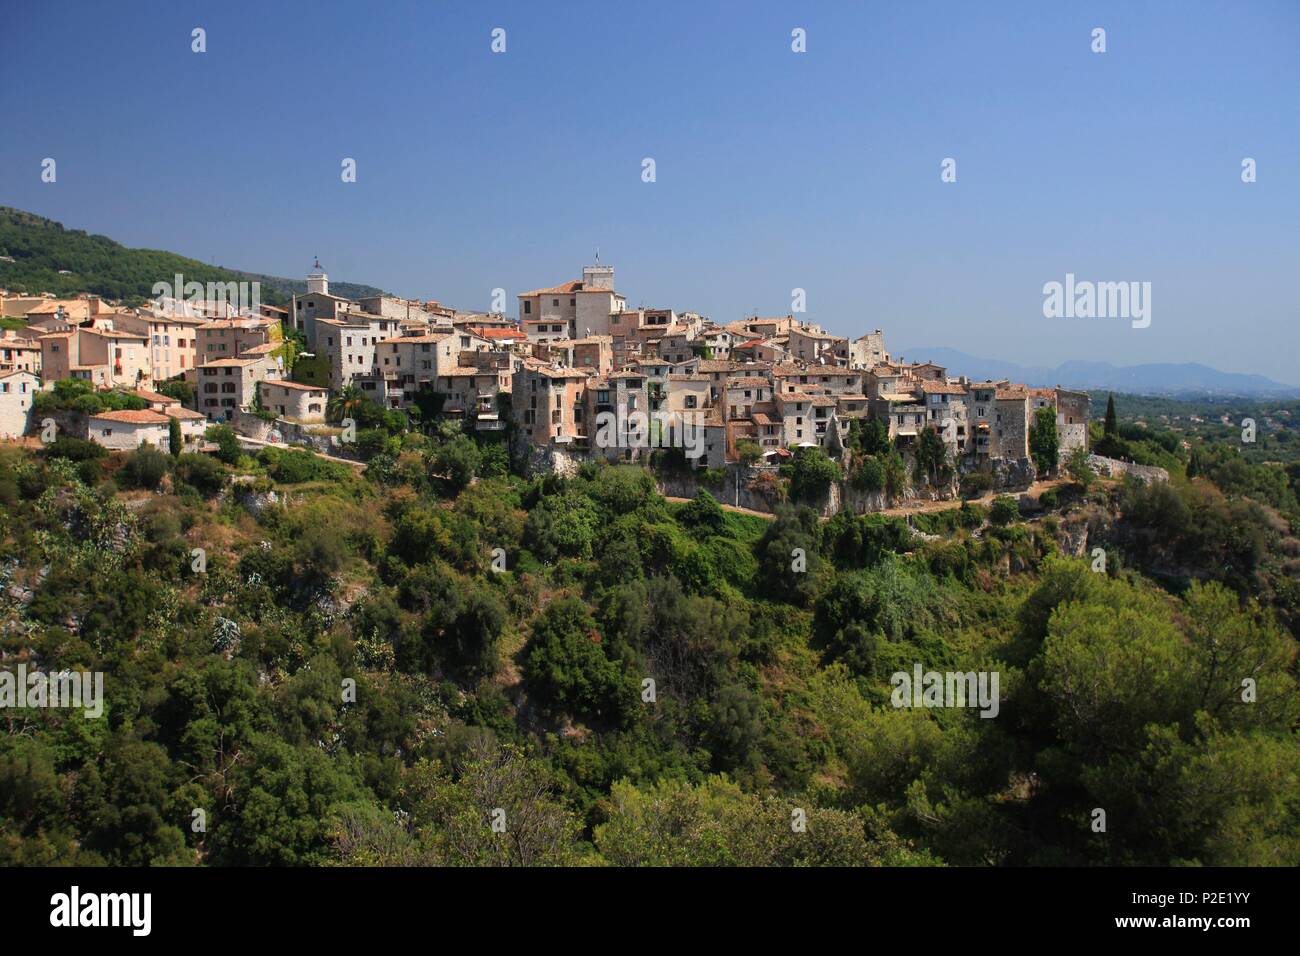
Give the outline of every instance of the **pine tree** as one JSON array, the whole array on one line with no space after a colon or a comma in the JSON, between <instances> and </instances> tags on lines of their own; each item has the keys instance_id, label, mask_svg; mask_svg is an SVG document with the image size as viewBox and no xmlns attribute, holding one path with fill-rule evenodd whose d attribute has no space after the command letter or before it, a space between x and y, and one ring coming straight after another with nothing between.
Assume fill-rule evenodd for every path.
<instances>
[{"instance_id":1,"label":"pine tree","mask_svg":"<svg viewBox=\"0 0 1300 956\"><path fill-rule=\"evenodd\" d=\"M1117 420L1113 394L1109 394L1104 426L1104 437L1113 437L1117 431Z\"/></svg>"}]
</instances>

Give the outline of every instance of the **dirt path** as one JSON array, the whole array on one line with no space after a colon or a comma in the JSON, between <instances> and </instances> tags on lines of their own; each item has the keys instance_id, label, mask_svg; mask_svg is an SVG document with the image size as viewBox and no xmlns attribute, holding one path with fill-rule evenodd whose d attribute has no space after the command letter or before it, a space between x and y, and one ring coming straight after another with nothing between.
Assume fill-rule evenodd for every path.
<instances>
[{"instance_id":1,"label":"dirt path","mask_svg":"<svg viewBox=\"0 0 1300 956\"><path fill-rule=\"evenodd\" d=\"M911 514L935 512L959 508L964 500L969 500L972 504L989 505L997 497L1003 494L1021 495L1026 493L1035 499L1048 489L1068 483L1068 479L1060 478L1042 481L1035 481L1026 491L1008 492L991 492L977 499L921 500L905 505L884 509L878 512L872 512L890 516L903 517ZM719 502L721 508L725 511L755 516L770 521L775 519L776 515ZM668 502L686 503L692 499L682 497L664 496Z\"/></svg>"}]
</instances>

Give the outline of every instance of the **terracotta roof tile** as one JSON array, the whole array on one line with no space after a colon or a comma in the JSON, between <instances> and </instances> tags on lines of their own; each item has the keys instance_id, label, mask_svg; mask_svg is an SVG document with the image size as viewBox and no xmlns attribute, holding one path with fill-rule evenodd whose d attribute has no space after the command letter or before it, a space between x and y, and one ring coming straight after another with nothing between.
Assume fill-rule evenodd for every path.
<instances>
[{"instance_id":1,"label":"terracotta roof tile","mask_svg":"<svg viewBox=\"0 0 1300 956\"><path fill-rule=\"evenodd\" d=\"M133 424L166 424L169 420L168 416L151 410L119 410L98 413L88 417L92 419L105 420Z\"/></svg>"}]
</instances>

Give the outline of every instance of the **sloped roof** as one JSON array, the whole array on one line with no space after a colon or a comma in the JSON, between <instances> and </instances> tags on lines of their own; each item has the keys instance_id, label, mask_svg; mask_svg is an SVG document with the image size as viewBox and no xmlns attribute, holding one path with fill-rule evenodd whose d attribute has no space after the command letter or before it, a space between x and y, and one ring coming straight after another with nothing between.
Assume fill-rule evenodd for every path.
<instances>
[{"instance_id":1,"label":"sloped roof","mask_svg":"<svg viewBox=\"0 0 1300 956\"><path fill-rule=\"evenodd\" d=\"M88 416L92 419L113 421L121 423L138 424L166 424L169 420L169 416L150 410L120 410L103 412Z\"/></svg>"}]
</instances>

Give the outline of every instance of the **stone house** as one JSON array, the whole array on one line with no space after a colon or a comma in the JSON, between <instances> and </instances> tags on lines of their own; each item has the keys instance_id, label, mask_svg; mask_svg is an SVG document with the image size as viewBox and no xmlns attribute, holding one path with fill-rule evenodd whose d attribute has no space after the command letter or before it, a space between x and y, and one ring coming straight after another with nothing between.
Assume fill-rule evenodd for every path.
<instances>
[{"instance_id":1,"label":"stone house","mask_svg":"<svg viewBox=\"0 0 1300 956\"><path fill-rule=\"evenodd\" d=\"M69 378L77 378L90 382L97 387L149 387L153 384L147 334L103 328L76 328L65 331L44 334L40 337L42 377L51 382Z\"/></svg>"},{"instance_id":2,"label":"stone house","mask_svg":"<svg viewBox=\"0 0 1300 956\"><path fill-rule=\"evenodd\" d=\"M221 358L247 358L250 349L280 340L280 324L272 319L244 317L239 318L215 320L199 326L195 330L196 349L201 363Z\"/></svg>"},{"instance_id":3,"label":"stone house","mask_svg":"<svg viewBox=\"0 0 1300 956\"><path fill-rule=\"evenodd\" d=\"M161 413L179 422L184 446L181 450L196 452L202 449L205 433L208 426L207 418L202 413L177 405L165 407ZM170 431L169 433L168 449L170 452Z\"/></svg>"},{"instance_id":4,"label":"stone house","mask_svg":"<svg viewBox=\"0 0 1300 956\"><path fill-rule=\"evenodd\" d=\"M795 392L777 392L774 396L774 405L782 427L782 446L788 448L796 447L802 444L819 444L817 428L814 422L814 395L796 390ZM830 404L819 406L833 412L834 399L828 399ZM823 411L822 430L824 435L828 411Z\"/></svg>"},{"instance_id":5,"label":"stone house","mask_svg":"<svg viewBox=\"0 0 1300 956\"><path fill-rule=\"evenodd\" d=\"M253 404L257 383L267 379L279 379L280 371L276 361L266 358L254 359L225 358L206 363L198 368L196 378L196 400L199 410L211 421L232 419L236 410L246 409Z\"/></svg>"},{"instance_id":6,"label":"stone house","mask_svg":"<svg viewBox=\"0 0 1300 956\"><path fill-rule=\"evenodd\" d=\"M512 391L512 413L521 435L533 445L572 444L586 440L585 391L589 375L587 371L526 362L523 367L514 373Z\"/></svg>"},{"instance_id":7,"label":"stone house","mask_svg":"<svg viewBox=\"0 0 1300 956\"><path fill-rule=\"evenodd\" d=\"M279 379L264 379L256 384L261 407L279 416L301 424L321 423L325 421L328 401L328 390L318 386Z\"/></svg>"},{"instance_id":8,"label":"stone house","mask_svg":"<svg viewBox=\"0 0 1300 956\"><path fill-rule=\"evenodd\" d=\"M40 380L35 373L25 370L0 371L0 439L15 439L25 435L31 424L32 408L34 397L40 388Z\"/></svg>"},{"instance_id":9,"label":"stone house","mask_svg":"<svg viewBox=\"0 0 1300 956\"><path fill-rule=\"evenodd\" d=\"M28 371L40 375L42 368L42 351L39 340L27 337L14 330L7 329L0 333L0 373L12 371Z\"/></svg>"},{"instance_id":10,"label":"stone house","mask_svg":"<svg viewBox=\"0 0 1300 956\"><path fill-rule=\"evenodd\" d=\"M158 381L184 375L200 363L197 330L207 324L206 320L186 316L145 313L141 314L122 314L114 317L114 326L122 330L140 334L147 338L153 380Z\"/></svg>"},{"instance_id":11,"label":"stone house","mask_svg":"<svg viewBox=\"0 0 1300 956\"><path fill-rule=\"evenodd\" d=\"M789 353L791 358L812 365L849 365L849 351L847 339L825 332L814 326L791 327L788 333Z\"/></svg>"},{"instance_id":12,"label":"stone house","mask_svg":"<svg viewBox=\"0 0 1300 956\"><path fill-rule=\"evenodd\" d=\"M170 396L144 389L136 388L127 393L145 401L150 409L164 414L170 407L180 407L180 401Z\"/></svg>"},{"instance_id":13,"label":"stone house","mask_svg":"<svg viewBox=\"0 0 1300 956\"><path fill-rule=\"evenodd\" d=\"M990 424L991 432L992 458L1023 459L1029 457L1028 438L1028 426L1030 414L1030 397L1026 388L1011 386L998 388L995 393L994 418Z\"/></svg>"},{"instance_id":14,"label":"stone house","mask_svg":"<svg viewBox=\"0 0 1300 956\"><path fill-rule=\"evenodd\" d=\"M614 269L610 266L597 264L583 268L583 279L566 282L554 287L534 290L519 295L519 318L522 325L531 320L546 320L549 325L557 324L564 325L568 338L583 338L595 335L609 335L611 331L611 319L614 314L623 312L626 306L625 297L614 290Z\"/></svg>"},{"instance_id":15,"label":"stone house","mask_svg":"<svg viewBox=\"0 0 1300 956\"><path fill-rule=\"evenodd\" d=\"M789 354L787 350L771 339L750 339L732 344L732 357L740 361L772 364L786 361Z\"/></svg>"},{"instance_id":16,"label":"stone house","mask_svg":"<svg viewBox=\"0 0 1300 956\"><path fill-rule=\"evenodd\" d=\"M446 396L443 412L450 415L464 415L477 428L496 429L498 420L496 396L500 393L511 391L512 371L508 369L490 368L462 365L447 370L438 377L435 390Z\"/></svg>"},{"instance_id":17,"label":"stone house","mask_svg":"<svg viewBox=\"0 0 1300 956\"><path fill-rule=\"evenodd\" d=\"M888 355L885 351L882 330L878 329L873 332L865 334L849 342L848 350L850 368L867 370L888 360Z\"/></svg>"},{"instance_id":18,"label":"stone house","mask_svg":"<svg viewBox=\"0 0 1300 956\"><path fill-rule=\"evenodd\" d=\"M670 374L667 378L664 411L699 418L702 411L710 405L710 383L707 377L696 375Z\"/></svg>"},{"instance_id":19,"label":"stone house","mask_svg":"<svg viewBox=\"0 0 1300 956\"><path fill-rule=\"evenodd\" d=\"M120 410L102 412L88 417L88 439L102 446L114 450L133 450L146 442L163 451L169 450L170 440L170 419L168 415L150 410Z\"/></svg>"},{"instance_id":20,"label":"stone house","mask_svg":"<svg viewBox=\"0 0 1300 956\"><path fill-rule=\"evenodd\" d=\"M721 404L724 413L728 419L749 419L756 405L771 403L773 398L773 386L769 379L759 376L750 376L728 379L724 387Z\"/></svg>"},{"instance_id":21,"label":"stone house","mask_svg":"<svg viewBox=\"0 0 1300 956\"><path fill-rule=\"evenodd\" d=\"M1090 399L1088 394L1083 392L1067 390L1057 386L1055 390L1058 430L1062 458L1067 457L1077 448L1089 449L1088 425L1090 408Z\"/></svg>"},{"instance_id":22,"label":"stone house","mask_svg":"<svg viewBox=\"0 0 1300 956\"><path fill-rule=\"evenodd\" d=\"M563 344L567 364L576 367L590 368L598 374L605 375L613 370L613 338L607 335L599 335L570 341Z\"/></svg>"},{"instance_id":23,"label":"stone house","mask_svg":"<svg viewBox=\"0 0 1300 956\"><path fill-rule=\"evenodd\" d=\"M926 425L936 429L949 447L949 452L956 458L965 455L969 436L969 425L967 415L967 386L963 384L925 380L919 386L927 411Z\"/></svg>"}]
</instances>

